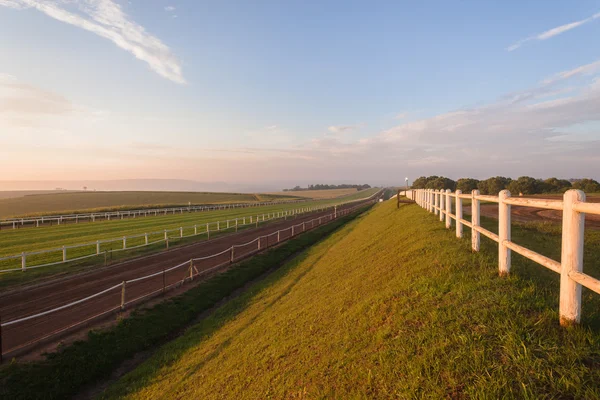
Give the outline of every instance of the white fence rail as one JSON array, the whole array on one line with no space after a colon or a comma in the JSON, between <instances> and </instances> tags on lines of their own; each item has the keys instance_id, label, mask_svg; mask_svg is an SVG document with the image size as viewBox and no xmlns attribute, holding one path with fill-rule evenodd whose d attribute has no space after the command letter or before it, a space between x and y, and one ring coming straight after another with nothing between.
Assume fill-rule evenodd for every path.
<instances>
[{"instance_id":1,"label":"white fence rail","mask_svg":"<svg viewBox=\"0 0 600 400\"><path fill-rule=\"evenodd\" d=\"M190 226L184 226L172 229L166 229L142 234L99 240L91 242L71 245L67 245L56 248L37 251L30 251L15 255L0 257L0 273L12 272L51 266L96 257L103 257L113 252L136 249L142 247L164 242L168 248L169 239L179 239L202 235L206 235L209 240L211 232L222 232L228 230L236 230L243 227L277 219L283 219L300 214L336 207L337 206L318 206L316 207L307 207L250 216L238 217L222 221L216 221ZM12 268L5 266L13 264Z\"/></svg>"},{"instance_id":2,"label":"white fence rail","mask_svg":"<svg viewBox=\"0 0 600 400\"><path fill-rule=\"evenodd\" d=\"M299 234L333 220L340 216L349 214L360 208L373 203L372 197L376 196L379 192L369 198L359 200L361 204L342 210L335 209L332 213L282 229L267 235L262 235L247 243L235 245L216 254L192 259L169 268L150 274L127 280L82 298L57 307L34 314L0 323L0 355L14 352L71 329L112 312L125 309L129 305L156 294L162 293L171 288L183 285L187 281L191 281L195 278L207 274L224 266L232 264L256 253L290 239ZM73 313L78 313L79 317L73 321ZM76 306L80 306L77 311L73 310ZM31 324L36 329L29 329ZM60 323L61 318L66 322ZM39 326L43 326L42 333Z\"/></svg>"},{"instance_id":3,"label":"white fence rail","mask_svg":"<svg viewBox=\"0 0 600 400\"><path fill-rule=\"evenodd\" d=\"M128 218L135 218L153 216L183 214L183 213L213 211L240 208L244 208L275 205L280 204L291 204L300 203L308 201L314 201L314 199L302 199L298 200L288 200L250 203L222 204L212 204L192 206L149 209L129 210L75 214L55 215L4 219L0 220L0 230L5 229L18 229L22 227L37 227L54 224L59 225L68 223L93 222L103 220L120 220Z\"/></svg>"},{"instance_id":4,"label":"white fence rail","mask_svg":"<svg viewBox=\"0 0 600 400\"><path fill-rule=\"evenodd\" d=\"M501 191L498 196L480 195L479 190L473 190L471 194L464 194L459 190L453 193L449 190L418 189L406 191L405 195L430 212L439 215L440 221L445 220L446 228L451 229L451 219L455 219L456 237L463 238L463 225L471 228L472 251L479 251L481 234L498 243L499 275L510 274L511 264L511 251L515 252L555 272L560 274L560 291L559 312L561 325L568 325L580 322L582 285L595 292L600 294L600 280L583 273L584 229L586 213L600 215L600 203L587 203L585 193L579 190L568 190L564 195L562 200L553 200L512 197L508 190ZM561 261L559 262L519 245L511 240L511 205L562 211L562 230ZM498 218L498 235L480 226L480 207L481 201L497 203L499 207ZM471 200L471 222L462 218L463 200ZM453 202L455 213L451 213Z\"/></svg>"}]
</instances>

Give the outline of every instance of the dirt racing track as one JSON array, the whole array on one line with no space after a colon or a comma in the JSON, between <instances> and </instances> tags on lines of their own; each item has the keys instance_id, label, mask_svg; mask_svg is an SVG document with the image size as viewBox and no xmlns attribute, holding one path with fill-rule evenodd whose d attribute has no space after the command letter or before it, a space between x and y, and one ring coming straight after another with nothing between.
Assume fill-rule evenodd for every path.
<instances>
[{"instance_id":1,"label":"dirt racing track","mask_svg":"<svg viewBox=\"0 0 600 400\"><path fill-rule=\"evenodd\" d=\"M511 206L511 215L512 221L521 223L532 222L541 222L546 221L558 223L562 223L562 211L549 210L530 207ZM498 217L498 204L481 204L480 212L482 216L497 219ZM585 219L585 228L600 229L600 215L586 214ZM592 195L587 197L587 201L594 202L600 202L600 196L596 196ZM464 213L469 214L471 213L471 205L463 206ZM561 199L561 196L549 196L546 198Z\"/></svg>"},{"instance_id":2,"label":"dirt racing track","mask_svg":"<svg viewBox=\"0 0 600 400\"><path fill-rule=\"evenodd\" d=\"M82 328L104 316L120 311L122 306L129 307L173 287L180 286L183 282L210 270L231 264L232 260L231 247L235 246L233 254L234 262L272 246L302 232L331 221L333 210L327 210L272 223L256 228L132 260L84 273L46 282L37 286L27 287L0 295L0 315L2 323L2 352L5 358L26 353L38 345ZM337 207L338 216L349 212L364 201ZM27 318L45 312L49 314ZM51 311L66 305L63 309ZM153 275L143 279L136 278Z\"/></svg>"}]
</instances>

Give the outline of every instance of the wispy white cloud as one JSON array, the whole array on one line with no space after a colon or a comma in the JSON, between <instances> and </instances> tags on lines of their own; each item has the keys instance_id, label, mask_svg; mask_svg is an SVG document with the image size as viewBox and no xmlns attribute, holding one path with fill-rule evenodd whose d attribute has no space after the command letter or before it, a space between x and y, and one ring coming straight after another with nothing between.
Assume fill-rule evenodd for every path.
<instances>
[{"instance_id":1,"label":"wispy white cloud","mask_svg":"<svg viewBox=\"0 0 600 400\"><path fill-rule=\"evenodd\" d=\"M600 12L582 20L577 21L559 26L529 37L518 41L507 48L507 51L513 51L517 49L527 42L539 40L546 40L553 37L593 21L594 20L600 18Z\"/></svg>"},{"instance_id":2,"label":"wispy white cloud","mask_svg":"<svg viewBox=\"0 0 600 400\"><path fill-rule=\"evenodd\" d=\"M358 127L355 125L338 125L336 126L330 126L328 127L328 131L335 134L338 134L355 130Z\"/></svg>"},{"instance_id":3,"label":"wispy white cloud","mask_svg":"<svg viewBox=\"0 0 600 400\"><path fill-rule=\"evenodd\" d=\"M175 10L176 8L174 6L170 5L165 7L164 6L164 10L168 12L171 12Z\"/></svg>"},{"instance_id":4,"label":"wispy white cloud","mask_svg":"<svg viewBox=\"0 0 600 400\"><path fill-rule=\"evenodd\" d=\"M0 0L0 6L17 9L33 8L57 20L86 30L111 41L119 47L131 53L138 59L146 62L151 69L163 77L180 84L184 84L185 80L182 73L181 64L168 47L157 38L147 32L145 28L135 22L125 13L118 4L111 0L74 0L70 1L56 0Z\"/></svg>"}]
</instances>

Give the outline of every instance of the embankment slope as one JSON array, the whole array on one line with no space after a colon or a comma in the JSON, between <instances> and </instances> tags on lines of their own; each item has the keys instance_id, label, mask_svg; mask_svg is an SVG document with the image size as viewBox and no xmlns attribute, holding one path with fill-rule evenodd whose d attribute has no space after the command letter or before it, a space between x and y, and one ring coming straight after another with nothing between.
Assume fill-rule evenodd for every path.
<instances>
[{"instance_id":1,"label":"embankment slope","mask_svg":"<svg viewBox=\"0 0 600 400\"><path fill-rule=\"evenodd\" d=\"M442 398L600 398L600 331L595 323L567 329L558 327L556 276L515 271L509 278L498 278L495 254L491 246L476 254L470 253L468 240L460 241L431 215L414 205L404 205L397 211L395 202L386 202L349 224L198 324L189 329L183 336L161 348L156 354L110 388L103 398L229 398L244 399L267 398L404 398L423 397Z\"/></svg>"}]
</instances>

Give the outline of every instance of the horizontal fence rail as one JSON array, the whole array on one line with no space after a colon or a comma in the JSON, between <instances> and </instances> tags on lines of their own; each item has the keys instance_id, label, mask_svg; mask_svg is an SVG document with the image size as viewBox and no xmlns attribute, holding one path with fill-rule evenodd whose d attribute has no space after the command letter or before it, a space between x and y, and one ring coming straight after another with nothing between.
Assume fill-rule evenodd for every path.
<instances>
[{"instance_id":1,"label":"horizontal fence rail","mask_svg":"<svg viewBox=\"0 0 600 400\"><path fill-rule=\"evenodd\" d=\"M0 273L22 271L72 262L94 257L105 257L112 253L141 248L163 242L168 246L169 240L187 238L196 236L205 235L210 238L211 233L237 230L241 228L278 219L284 219L309 212L318 211L330 207L309 207L250 216L238 217L230 219L174 228L134 235L98 240L92 242L61 246L57 248L23 252L15 255L0 257ZM12 261L13 266L7 268L6 265Z\"/></svg>"},{"instance_id":2,"label":"horizontal fence rail","mask_svg":"<svg viewBox=\"0 0 600 400\"><path fill-rule=\"evenodd\" d=\"M464 194L460 191L424 189L406 190L401 193L432 213L439 216L440 221L445 221L446 227L450 229L452 220L455 220L456 237L463 238L463 226L471 227L472 251L479 251L481 234L498 243L499 267L499 275L506 275L510 273L512 251L553 271L560 274L560 288L559 311L561 325L579 324L581 317L581 306L582 286L600 294L600 280L583 273L584 236L585 214L600 215L600 203L587 203L585 193L579 190L568 190L564 195L562 200L553 200L512 197L508 190L501 191L498 196L481 195L477 189L468 194ZM513 205L523 207L532 207L544 209L562 211L561 262L556 261L511 241L511 209ZM480 211L481 201L498 203L498 235L480 226ZM471 222L462 218L463 204L464 199L471 201ZM452 212L454 202L454 215Z\"/></svg>"},{"instance_id":3,"label":"horizontal fence rail","mask_svg":"<svg viewBox=\"0 0 600 400\"><path fill-rule=\"evenodd\" d=\"M262 235L247 243L234 245L218 253L203 257L195 258L171 267L150 274L127 280L66 304L31 315L24 316L0 323L0 355L18 351L111 313L125 310L128 306L155 295L163 293L168 290L232 264L292 238L301 233L332 221L341 216L349 214L367 205L375 203L374 197L381 193L377 193L367 199L361 199L360 204L340 210L334 209L333 212L277 231L267 235ZM39 332L39 327L52 325ZM31 326L38 327L36 334ZM57 324L58 319L62 322Z\"/></svg>"},{"instance_id":4,"label":"horizontal fence rail","mask_svg":"<svg viewBox=\"0 0 600 400\"><path fill-rule=\"evenodd\" d=\"M60 247L35 251L27 251L12 255L0 257L0 273L6 273L52 266L88 259L95 257L107 259L107 256L113 253L137 249L163 242L168 249L169 240L183 239L196 236L205 235L209 239L212 232L236 231L241 228L279 219L285 219L305 213L332 209L345 204L349 204L370 199L377 195L379 191L365 199L352 200L335 205L326 205L311 207L306 207L251 216L237 217L221 221L217 221L145 233L99 240L85 243L66 245Z\"/></svg>"}]
</instances>

